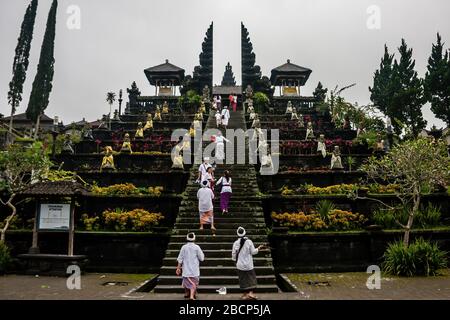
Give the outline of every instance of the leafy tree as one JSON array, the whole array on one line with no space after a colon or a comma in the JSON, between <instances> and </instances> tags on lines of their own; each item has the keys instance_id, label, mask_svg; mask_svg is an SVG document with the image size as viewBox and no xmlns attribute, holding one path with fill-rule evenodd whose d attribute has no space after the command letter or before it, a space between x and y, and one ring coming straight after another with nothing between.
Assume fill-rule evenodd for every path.
<instances>
[{"instance_id":1,"label":"leafy tree","mask_svg":"<svg viewBox=\"0 0 450 320\"><path fill-rule=\"evenodd\" d=\"M324 88L320 81L319 82L314 92L313 91L313 96L316 98L319 103L323 103L325 101L327 92L328 92L328 89Z\"/></svg>"},{"instance_id":2,"label":"leafy tree","mask_svg":"<svg viewBox=\"0 0 450 320\"><path fill-rule=\"evenodd\" d=\"M40 118L47 107L49 103L49 97L52 90L52 84L54 72L54 46L56 23L57 8L58 4L57 0L53 0L49 13L47 21L46 29L41 50L37 71L32 87L29 103L26 112L28 118L36 123L34 138L36 139L38 134L40 123Z\"/></svg>"},{"instance_id":3,"label":"leafy tree","mask_svg":"<svg viewBox=\"0 0 450 320\"><path fill-rule=\"evenodd\" d=\"M26 74L29 64L29 55L33 36L36 13L38 4L38 0L32 0L27 9L22 24L17 46L15 50L15 54L13 66L13 77L9 85L8 102L11 106L11 115L9 127L9 133L12 133L13 127L13 117L20 102L22 101L23 85L26 79Z\"/></svg>"},{"instance_id":4,"label":"leafy tree","mask_svg":"<svg viewBox=\"0 0 450 320\"><path fill-rule=\"evenodd\" d=\"M109 105L110 106L109 119L109 128L111 131L111 120L112 110L112 106L116 100L116 94L113 92L108 92L107 94L106 101Z\"/></svg>"},{"instance_id":5,"label":"leafy tree","mask_svg":"<svg viewBox=\"0 0 450 320\"><path fill-rule=\"evenodd\" d=\"M400 61L395 60L393 68L393 81L392 85L393 89L393 95L392 99L391 110L397 110L401 112L400 121L404 122L407 127L415 138L425 126L427 122L423 119L422 110L421 110L424 102L423 81L419 78L417 73L415 70L415 62L412 58L412 54L413 50L407 47L406 41L402 38L402 45L398 48L400 55Z\"/></svg>"},{"instance_id":6,"label":"leafy tree","mask_svg":"<svg viewBox=\"0 0 450 320\"><path fill-rule=\"evenodd\" d=\"M438 32L437 37L437 43L432 45L432 50L431 55L428 61L427 72L425 76L424 83L425 96L427 101L431 103L431 109L436 117L446 122L447 126L450 126L450 61L449 52L444 49L444 43L442 43L440 34Z\"/></svg>"},{"instance_id":7,"label":"leafy tree","mask_svg":"<svg viewBox=\"0 0 450 320\"><path fill-rule=\"evenodd\" d=\"M261 112L269 105L270 101L268 97L265 93L260 92L256 92L253 97L254 105L255 109L257 112Z\"/></svg>"},{"instance_id":8,"label":"leafy tree","mask_svg":"<svg viewBox=\"0 0 450 320\"><path fill-rule=\"evenodd\" d=\"M35 142L30 148L23 145L15 144L11 144L6 151L0 152L0 191L8 196L6 200L0 198L0 203L11 209L11 214L5 220L3 228L0 230L1 236L0 241L4 242L6 232L10 223L17 213L16 204L16 199L17 195L24 191L33 183L40 180L44 176L51 164L41 142Z\"/></svg>"},{"instance_id":9,"label":"leafy tree","mask_svg":"<svg viewBox=\"0 0 450 320\"><path fill-rule=\"evenodd\" d=\"M398 190L396 194L400 201L402 207L409 210L407 223L403 224L397 220L396 223L405 230L403 241L405 247L409 245L410 230L412 229L414 219L418 212L420 207L422 195L427 192L430 192L440 187L445 187L449 183L450 175L450 159L447 153L447 145L443 140L436 141L424 138L419 138L414 140L408 140L396 146L387 154L381 158L371 157L367 163L361 166L361 170L365 172L369 180L376 183L388 183L398 185ZM399 209L378 199L356 196L361 199L371 199L378 202L393 211Z\"/></svg>"}]
</instances>

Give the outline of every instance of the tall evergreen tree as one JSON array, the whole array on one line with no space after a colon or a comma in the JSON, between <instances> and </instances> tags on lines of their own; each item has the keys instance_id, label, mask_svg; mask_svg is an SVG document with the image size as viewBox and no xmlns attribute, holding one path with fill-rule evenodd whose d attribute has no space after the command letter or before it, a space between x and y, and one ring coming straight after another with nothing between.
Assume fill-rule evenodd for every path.
<instances>
[{"instance_id":1,"label":"tall evergreen tree","mask_svg":"<svg viewBox=\"0 0 450 320\"><path fill-rule=\"evenodd\" d=\"M326 95L328 91L328 89L324 88L321 82L319 80L319 82L314 92L313 91L313 96L317 99L319 103L323 103L325 101Z\"/></svg>"},{"instance_id":2,"label":"tall evergreen tree","mask_svg":"<svg viewBox=\"0 0 450 320\"><path fill-rule=\"evenodd\" d=\"M34 80L27 110L26 112L29 119L36 123L34 138L37 138L40 122L40 118L47 107L49 102L49 97L52 90L52 84L54 72L54 46L56 23L57 8L58 4L57 0L53 0L49 13L47 21L46 29L41 50L39 62L37 69L37 73Z\"/></svg>"},{"instance_id":3,"label":"tall evergreen tree","mask_svg":"<svg viewBox=\"0 0 450 320\"><path fill-rule=\"evenodd\" d=\"M392 89L393 63L394 55L389 54L387 45L385 45L385 50L384 55L381 60L380 68L375 72L373 82L373 87L369 87L369 91L371 92L370 99L378 109L386 115L391 117L395 117L395 110L391 110L390 105L391 105Z\"/></svg>"},{"instance_id":4,"label":"tall evergreen tree","mask_svg":"<svg viewBox=\"0 0 450 320\"><path fill-rule=\"evenodd\" d=\"M23 20L17 46L15 50L15 54L12 73L13 73L13 77L9 85L8 102L11 106L11 115L9 129L10 134L13 128L13 118L17 109L17 108L22 100L23 86L26 79L26 74L29 64L29 56L34 29L36 13L38 4L38 0L32 0L28 6Z\"/></svg>"},{"instance_id":5,"label":"tall evergreen tree","mask_svg":"<svg viewBox=\"0 0 450 320\"><path fill-rule=\"evenodd\" d=\"M428 61L427 72L424 81L424 88L426 100L431 103L431 109L436 117L446 122L447 126L450 126L450 65L449 52L444 49L444 43L442 43L440 34L438 32L437 37L437 43L432 45L432 50L431 55Z\"/></svg>"},{"instance_id":6,"label":"tall evergreen tree","mask_svg":"<svg viewBox=\"0 0 450 320\"><path fill-rule=\"evenodd\" d=\"M417 136L423 128L425 128L427 122L423 119L422 108L424 102L423 81L419 78L417 73L415 70L415 60L412 59L413 50L407 47L406 40L402 39L402 45L398 48L400 55L400 61L394 60L392 86L393 94L392 99L391 110L399 110L401 114L400 120L406 125L414 136Z\"/></svg>"}]
</instances>

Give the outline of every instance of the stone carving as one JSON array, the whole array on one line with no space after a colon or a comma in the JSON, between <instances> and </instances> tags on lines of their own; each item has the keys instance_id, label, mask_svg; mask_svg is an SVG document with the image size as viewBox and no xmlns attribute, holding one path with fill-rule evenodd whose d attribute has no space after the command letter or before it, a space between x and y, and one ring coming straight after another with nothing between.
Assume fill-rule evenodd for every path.
<instances>
[{"instance_id":1,"label":"stone carving","mask_svg":"<svg viewBox=\"0 0 450 320\"><path fill-rule=\"evenodd\" d=\"M297 120L299 119L297 113L296 108L293 108L292 111L291 116L291 120Z\"/></svg>"},{"instance_id":2,"label":"stone carving","mask_svg":"<svg viewBox=\"0 0 450 320\"><path fill-rule=\"evenodd\" d=\"M113 150L111 146L106 146L105 149L105 155L103 158L101 166L100 171L101 172L106 169L107 170L116 170L114 163Z\"/></svg>"},{"instance_id":3,"label":"stone carving","mask_svg":"<svg viewBox=\"0 0 450 320\"><path fill-rule=\"evenodd\" d=\"M333 151L332 153L331 164L330 168L333 169L343 169L343 167L341 159L341 155L340 151L339 146L335 146Z\"/></svg>"},{"instance_id":4,"label":"stone carving","mask_svg":"<svg viewBox=\"0 0 450 320\"><path fill-rule=\"evenodd\" d=\"M287 115L291 114L293 111L293 106L291 101L288 101L285 113Z\"/></svg>"},{"instance_id":5,"label":"stone carving","mask_svg":"<svg viewBox=\"0 0 450 320\"><path fill-rule=\"evenodd\" d=\"M144 127L144 131L147 130L152 130L153 128L153 119L151 113L150 113L148 114L147 115L147 119L146 123Z\"/></svg>"},{"instance_id":6,"label":"stone carving","mask_svg":"<svg viewBox=\"0 0 450 320\"><path fill-rule=\"evenodd\" d=\"M126 133L124 137L124 139L121 150L121 153L132 153L131 141L129 133Z\"/></svg>"},{"instance_id":7,"label":"stone carving","mask_svg":"<svg viewBox=\"0 0 450 320\"><path fill-rule=\"evenodd\" d=\"M135 134L135 139L143 139L144 137L144 130L142 122L139 122L138 125L138 127Z\"/></svg>"},{"instance_id":8,"label":"stone carving","mask_svg":"<svg viewBox=\"0 0 450 320\"><path fill-rule=\"evenodd\" d=\"M169 105L167 101L164 101L162 111L163 114L168 114L169 112Z\"/></svg>"},{"instance_id":9,"label":"stone carving","mask_svg":"<svg viewBox=\"0 0 450 320\"><path fill-rule=\"evenodd\" d=\"M305 140L312 139L314 138L314 134L312 122L310 120L307 124L307 128Z\"/></svg>"},{"instance_id":10,"label":"stone carving","mask_svg":"<svg viewBox=\"0 0 450 320\"><path fill-rule=\"evenodd\" d=\"M156 108L154 118L153 120L156 121L162 121L161 114L161 109L159 105Z\"/></svg>"},{"instance_id":11,"label":"stone carving","mask_svg":"<svg viewBox=\"0 0 450 320\"><path fill-rule=\"evenodd\" d=\"M326 149L325 138L324 134L320 134L318 141L318 143L317 152L321 153L323 157L324 158L325 158L327 154Z\"/></svg>"},{"instance_id":12,"label":"stone carving","mask_svg":"<svg viewBox=\"0 0 450 320\"><path fill-rule=\"evenodd\" d=\"M71 138L69 134L66 134L62 149L62 153L67 154L74 154L73 144L71 140Z\"/></svg>"}]
</instances>

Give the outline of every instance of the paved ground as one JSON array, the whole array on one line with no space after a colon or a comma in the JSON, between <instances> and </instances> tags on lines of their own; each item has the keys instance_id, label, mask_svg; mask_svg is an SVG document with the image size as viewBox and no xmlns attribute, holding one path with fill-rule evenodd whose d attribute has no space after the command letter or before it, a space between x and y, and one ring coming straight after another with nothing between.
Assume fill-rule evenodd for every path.
<instances>
[{"instance_id":1,"label":"paved ground","mask_svg":"<svg viewBox=\"0 0 450 320\"><path fill-rule=\"evenodd\" d=\"M422 277L410 278L389 277L381 276L381 290L369 290L366 286L366 282L369 275L365 273L304 274L287 274L289 278L299 291L294 293L264 294L259 295L260 299L267 300L311 300L334 299L350 300L359 299L446 299L450 299L450 271L447 270L442 276L426 278ZM0 277L0 300L21 299L56 300L60 299L111 300L121 299L132 300L184 300L181 295L132 292L148 279L155 275L101 274L92 273L81 276L81 290L67 290L66 278L9 275ZM238 300L240 295L232 294L226 295L212 294L203 294L198 297L202 300ZM122 285L105 285L105 282L127 282Z\"/></svg>"}]
</instances>

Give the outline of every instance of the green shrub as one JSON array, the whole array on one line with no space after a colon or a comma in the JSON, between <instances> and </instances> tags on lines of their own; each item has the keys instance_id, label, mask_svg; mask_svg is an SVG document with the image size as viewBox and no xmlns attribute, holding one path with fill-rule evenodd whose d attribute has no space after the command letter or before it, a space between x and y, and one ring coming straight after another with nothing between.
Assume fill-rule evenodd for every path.
<instances>
[{"instance_id":1,"label":"green shrub","mask_svg":"<svg viewBox=\"0 0 450 320\"><path fill-rule=\"evenodd\" d=\"M11 263L12 259L11 258L9 249L4 242L0 241L0 274L5 272L8 268Z\"/></svg>"},{"instance_id":2,"label":"green shrub","mask_svg":"<svg viewBox=\"0 0 450 320\"><path fill-rule=\"evenodd\" d=\"M440 250L437 245L420 238L411 243L408 247L405 247L402 241L390 243L383 257L384 261L382 265L384 271L389 274L401 276L427 276L436 275L439 270L447 267L447 261L446 252Z\"/></svg>"},{"instance_id":3,"label":"green shrub","mask_svg":"<svg viewBox=\"0 0 450 320\"><path fill-rule=\"evenodd\" d=\"M428 206L426 207L422 206L420 210L418 212L416 216L416 225L422 227L422 228L439 226L441 223L441 214L440 207L436 206L432 204L428 204Z\"/></svg>"},{"instance_id":4,"label":"green shrub","mask_svg":"<svg viewBox=\"0 0 450 320\"><path fill-rule=\"evenodd\" d=\"M335 209L335 207L331 200L321 200L319 201L318 201L315 207L316 210L319 214L323 220L327 220L329 216L331 211Z\"/></svg>"},{"instance_id":5,"label":"green shrub","mask_svg":"<svg viewBox=\"0 0 450 320\"><path fill-rule=\"evenodd\" d=\"M374 211L372 215L372 219L375 224L380 225L384 228L389 229L396 229L401 227L395 222L396 218L401 224L406 225L409 215L410 210L411 210L409 206L406 206L402 208L390 209L379 209ZM439 207L430 204L426 207L422 206L420 210L416 214L414 218L413 226L416 228L420 228L435 227L441 225L441 212Z\"/></svg>"}]
</instances>

